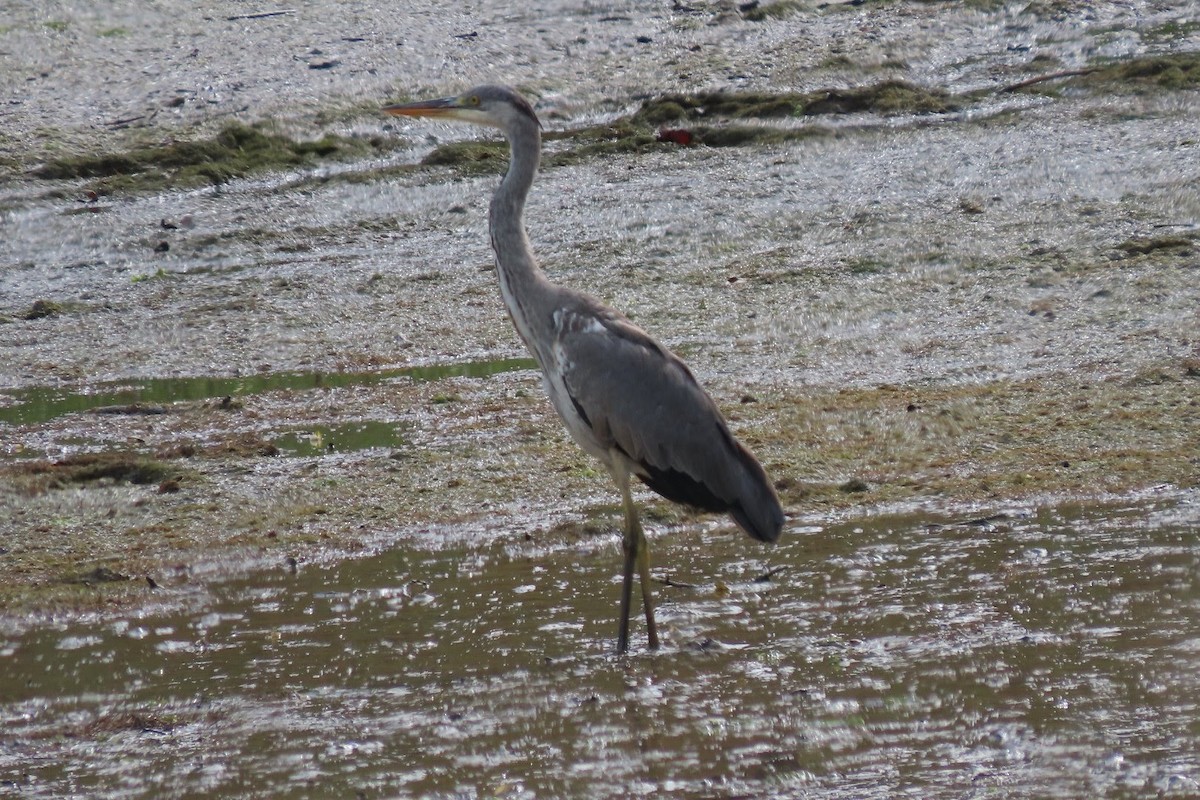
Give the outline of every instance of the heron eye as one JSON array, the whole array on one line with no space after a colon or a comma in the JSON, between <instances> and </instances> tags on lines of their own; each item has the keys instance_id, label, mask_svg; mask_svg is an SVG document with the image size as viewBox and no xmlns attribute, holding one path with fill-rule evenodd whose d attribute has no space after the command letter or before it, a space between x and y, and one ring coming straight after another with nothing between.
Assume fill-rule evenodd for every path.
<instances>
[{"instance_id":1,"label":"heron eye","mask_svg":"<svg viewBox=\"0 0 1200 800\"><path fill-rule=\"evenodd\" d=\"M473 106L479 106L481 101L478 96L474 95L470 97L468 102Z\"/></svg>"}]
</instances>

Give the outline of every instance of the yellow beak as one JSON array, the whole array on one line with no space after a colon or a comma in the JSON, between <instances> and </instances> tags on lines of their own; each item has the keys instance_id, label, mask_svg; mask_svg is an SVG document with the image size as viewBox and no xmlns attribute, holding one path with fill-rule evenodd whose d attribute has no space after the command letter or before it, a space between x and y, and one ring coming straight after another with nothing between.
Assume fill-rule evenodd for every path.
<instances>
[{"instance_id":1,"label":"yellow beak","mask_svg":"<svg viewBox=\"0 0 1200 800\"><path fill-rule=\"evenodd\" d=\"M383 112L397 116L442 118L486 126L498 126L497 121L479 107L479 99L471 95L385 106Z\"/></svg>"},{"instance_id":2,"label":"yellow beak","mask_svg":"<svg viewBox=\"0 0 1200 800\"><path fill-rule=\"evenodd\" d=\"M464 109L457 97L438 99L386 106L382 110L386 113L399 116L424 117L455 116L455 112Z\"/></svg>"}]
</instances>

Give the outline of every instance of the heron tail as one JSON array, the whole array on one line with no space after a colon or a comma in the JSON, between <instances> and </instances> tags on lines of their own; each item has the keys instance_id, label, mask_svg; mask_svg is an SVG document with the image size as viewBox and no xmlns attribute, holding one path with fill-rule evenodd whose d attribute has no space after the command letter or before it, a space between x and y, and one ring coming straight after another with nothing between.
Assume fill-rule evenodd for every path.
<instances>
[{"instance_id":1,"label":"heron tail","mask_svg":"<svg viewBox=\"0 0 1200 800\"><path fill-rule=\"evenodd\" d=\"M785 519L780 502L764 470L755 457L721 426L729 446L726 462L731 467L718 472L707 481L695 477L689 473L668 468L657 468L646 462L640 463L639 479L657 493L670 500L712 512L727 512L741 528L754 538L766 542L774 542L779 538Z\"/></svg>"},{"instance_id":2,"label":"heron tail","mask_svg":"<svg viewBox=\"0 0 1200 800\"><path fill-rule=\"evenodd\" d=\"M752 537L764 542L773 543L779 538L785 521L785 516L777 498L772 495L770 498L763 498L757 505L745 506L739 504L730 509L730 513L735 522Z\"/></svg>"},{"instance_id":3,"label":"heron tail","mask_svg":"<svg viewBox=\"0 0 1200 800\"><path fill-rule=\"evenodd\" d=\"M775 542L780 536L786 518L777 495L762 467L752 454L741 447L745 472L742 488L737 497L729 506L729 513L736 523L752 537L763 542Z\"/></svg>"}]
</instances>

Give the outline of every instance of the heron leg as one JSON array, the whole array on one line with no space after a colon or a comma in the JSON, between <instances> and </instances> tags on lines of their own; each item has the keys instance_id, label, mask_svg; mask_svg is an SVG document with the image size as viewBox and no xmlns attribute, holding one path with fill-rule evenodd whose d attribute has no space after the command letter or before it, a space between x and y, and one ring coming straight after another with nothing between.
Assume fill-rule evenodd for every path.
<instances>
[{"instance_id":1,"label":"heron leg","mask_svg":"<svg viewBox=\"0 0 1200 800\"><path fill-rule=\"evenodd\" d=\"M647 628L648 645L651 650L657 649L659 645L654 610L654 606L650 580L648 546L639 524L638 529L638 542L637 561L640 577Z\"/></svg>"},{"instance_id":2,"label":"heron leg","mask_svg":"<svg viewBox=\"0 0 1200 800\"><path fill-rule=\"evenodd\" d=\"M633 574L636 555L636 541L632 542L627 529L623 542L623 548L625 557L624 562L623 582L619 621L618 641L617 648L618 654L624 654L628 651L629 623L631 607Z\"/></svg>"},{"instance_id":3,"label":"heron leg","mask_svg":"<svg viewBox=\"0 0 1200 800\"><path fill-rule=\"evenodd\" d=\"M648 546L630 491L628 474L622 472L616 476L621 490L625 514L625 527L623 543L624 558L624 571L618 637L618 653L626 653L628 649L629 619L631 613L633 573L636 565L639 574L648 633L648 644L651 650L659 646L650 584Z\"/></svg>"}]
</instances>

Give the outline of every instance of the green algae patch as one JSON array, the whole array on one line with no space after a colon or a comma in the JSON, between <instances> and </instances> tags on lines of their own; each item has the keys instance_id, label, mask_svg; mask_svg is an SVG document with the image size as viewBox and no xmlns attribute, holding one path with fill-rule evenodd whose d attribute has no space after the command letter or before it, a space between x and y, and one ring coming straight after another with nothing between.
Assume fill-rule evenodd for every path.
<instances>
[{"instance_id":1,"label":"green algae patch","mask_svg":"<svg viewBox=\"0 0 1200 800\"><path fill-rule=\"evenodd\" d=\"M766 93L716 92L705 92L690 95L672 94L645 101L631 119L635 124L658 125L682 119L713 118L785 118L802 116L806 95L791 93L770 94Z\"/></svg>"},{"instance_id":2,"label":"green algae patch","mask_svg":"<svg viewBox=\"0 0 1200 800\"><path fill-rule=\"evenodd\" d=\"M1137 92L1153 90L1184 90L1200 88L1200 52L1181 53L1142 57L1100 66L1087 74L1076 77L1075 82L1093 89L1106 90L1127 90Z\"/></svg>"},{"instance_id":3,"label":"green algae patch","mask_svg":"<svg viewBox=\"0 0 1200 800\"><path fill-rule=\"evenodd\" d=\"M1006 87L1001 91L1032 91L1053 96L1057 94L1056 88L1046 86L1047 83L1065 81L1073 86L1096 92L1144 94L1155 91L1193 90L1200 87L1200 52L1183 52L1179 53L1148 56L1112 62L1106 62L1079 69L1058 71L1034 77Z\"/></svg>"},{"instance_id":4,"label":"green algae patch","mask_svg":"<svg viewBox=\"0 0 1200 800\"><path fill-rule=\"evenodd\" d=\"M646 101L634 116L633 121L651 125L664 123L683 118L715 117L720 118L781 118L802 116L805 96L791 93L775 94L719 92L707 92L690 95L673 94Z\"/></svg>"},{"instance_id":5,"label":"green algae patch","mask_svg":"<svg viewBox=\"0 0 1200 800\"><path fill-rule=\"evenodd\" d=\"M54 301L40 299L31 304L30 308L21 315L22 319L27 320L34 320L57 316L63 313L65 309L62 304Z\"/></svg>"},{"instance_id":6,"label":"green algae patch","mask_svg":"<svg viewBox=\"0 0 1200 800\"><path fill-rule=\"evenodd\" d=\"M169 479L178 480L179 470L168 464L137 454L103 452L81 454L54 461L38 461L19 464L3 470L23 484L24 492L34 494L72 484L125 483L140 485L160 483Z\"/></svg>"},{"instance_id":7,"label":"green algae patch","mask_svg":"<svg viewBox=\"0 0 1200 800\"><path fill-rule=\"evenodd\" d=\"M422 159L421 164L428 166L449 166L464 172L478 174L503 171L508 161L508 145L501 141L463 140L439 145Z\"/></svg>"},{"instance_id":8,"label":"green algae patch","mask_svg":"<svg viewBox=\"0 0 1200 800\"><path fill-rule=\"evenodd\" d=\"M547 131L543 138L548 142L562 142L566 149L548 148L544 156L547 166L555 167L577 164L600 157L652 150L663 146L647 126L634 124L631 118L623 117L606 124L594 125L563 131Z\"/></svg>"},{"instance_id":9,"label":"green algae patch","mask_svg":"<svg viewBox=\"0 0 1200 800\"><path fill-rule=\"evenodd\" d=\"M544 139L557 145L546 150L542 161L547 168L568 166L608 156L660 150L682 144L715 147L763 146L829 135L832 130L822 127L789 128L751 122L755 120L772 120L865 112L886 115L944 113L960 108L960 100L944 91L919 87L900 81L886 81L869 86L847 89L829 89L805 94L785 93L721 92L666 95L644 102L635 113L604 124L544 133ZM468 175L503 172L508 162L508 145L501 140L468 141L441 144L421 160L423 166L449 166ZM690 122L684 131L663 131L662 125Z\"/></svg>"},{"instance_id":10,"label":"green algae patch","mask_svg":"<svg viewBox=\"0 0 1200 800\"><path fill-rule=\"evenodd\" d=\"M736 147L758 145L769 145L815 138L832 134L831 130L824 127L807 127L795 129L786 129L767 126L741 125L727 125L723 126L699 126L690 130L694 137L695 143L713 147Z\"/></svg>"},{"instance_id":11,"label":"green algae patch","mask_svg":"<svg viewBox=\"0 0 1200 800\"><path fill-rule=\"evenodd\" d=\"M1154 237L1135 237L1127 240L1117 245L1117 249L1127 256L1147 256L1159 253L1179 255L1190 255L1196 243L1196 237L1189 236L1166 235Z\"/></svg>"},{"instance_id":12,"label":"green algae patch","mask_svg":"<svg viewBox=\"0 0 1200 800\"><path fill-rule=\"evenodd\" d=\"M543 165L550 168L569 166L608 156L654 151L682 145L702 145L712 147L764 146L828 135L833 131L825 127L792 128L752 122L865 112L886 115L945 113L959 109L962 101L945 91L924 88L900 81L885 81L869 86L846 89L830 89L807 93L707 92L687 95L672 94L645 101L635 113L603 124L558 131L547 131L542 138L548 143L556 143L543 153ZM503 172L509 160L508 146L502 139L457 141L439 145L421 160L422 166L448 166L464 174L477 175ZM688 123L685 130L668 130L670 123Z\"/></svg>"},{"instance_id":13,"label":"green algae patch","mask_svg":"<svg viewBox=\"0 0 1200 800\"><path fill-rule=\"evenodd\" d=\"M362 139L327 135L312 141L297 140L272 129L269 123L253 125L234 123L225 127L212 138L179 141L139 147L123 152L62 157L50 161L33 171L34 177L50 180L90 179L107 191L150 191L165 188L223 184L233 179L268 171L311 166L326 160L346 161L389 150L396 146L393 140L381 137Z\"/></svg>"},{"instance_id":14,"label":"green algae patch","mask_svg":"<svg viewBox=\"0 0 1200 800\"><path fill-rule=\"evenodd\" d=\"M10 322L17 318L27 321L33 321L57 317L66 314L77 313L86 308L85 304L77 302L43 299L36 300L23 310L16 313L14 317L5 317L0 314L0 322Z\"/></svg>"},{"instance_id":15,"label":"green algae patch","mask_svg":"<svg viewBox=\"0 0 1200 800\"><path fill-rule=\"evenodd\" d=\"M1142 37L1145 41L1159 43L1179 41L1185 39L1200 30L1200 20L1171 20L1158 26L1142 31Z\"/></svg>"},{"instance_id":16,"label":"green algae patch","mask_svg":"<svg viewBox=\"0 0 1200 800\"><path fill-rule=\"evenodd\" d=\"M570 131L548 132L544 137L547 142L560 141L567 145L565 149L543 153L543 163L548 167L560 167L586 162L598 157L639 152L663 146L647 129L632 126L625 120L610 125L591 126ZM501 173L508 167L509 146L502 140L452 142L440 145L422 159L421 164L428 166L448 166L469 175Z\"/></svg>"},{"instance_id":17,"label":"green algae patch","mask_svg":"<svg viewBox=\"0 0 1200 800\"><path fill-rule=\"evenodd\" d=\"M797 0L777 0L777 2L762 4L758 3L746 4L750 7L741 12L744 20L755 22L773 19L785 19L805 9L807 5Z\"/></svg>"},{"instance_id":18,"label":"green algae patch","mask_svg":"<svg viewBox=\"0 0 1200 800\"><path fill-rule=\"evenodd\" d=\"M548 155L545 160L549 167L558 167L587 162L597 158L622 154L628 154L663 148L662 142L648 132L617 132L609 138L596 138L564 151Z\"/></svg>"},{"instance_id":19,"label":"green algae patch","mask_svg":"<svg viewBox=\"0 0 1200 800\"><path fill-rule=\"evenodd\" d=\"M863 112L876 113L886 116L909 114L934 114L955 111L961 107L961 101L944 90L922 87L902 81L891 80L867 86L843 90L829 90L809 95L804 110L804 115L859 113Z\"/></svg>"},{"instance_id":20,"label":"green algae patch","mask_svg":"<svg viewBox=\"0 0 1200 800\"><path fill-rule=\"evenodd\" d=\"M687 95L673 94L646 101L632 118L635 123L658 125L682 119L775 119L851 113L875 113L886 115L944 113L958 109L962 101L944 90L921 87L903 81L889 80L861 87L824 89L808 93L707 92Z\"/></svg>"}]
</instances>

